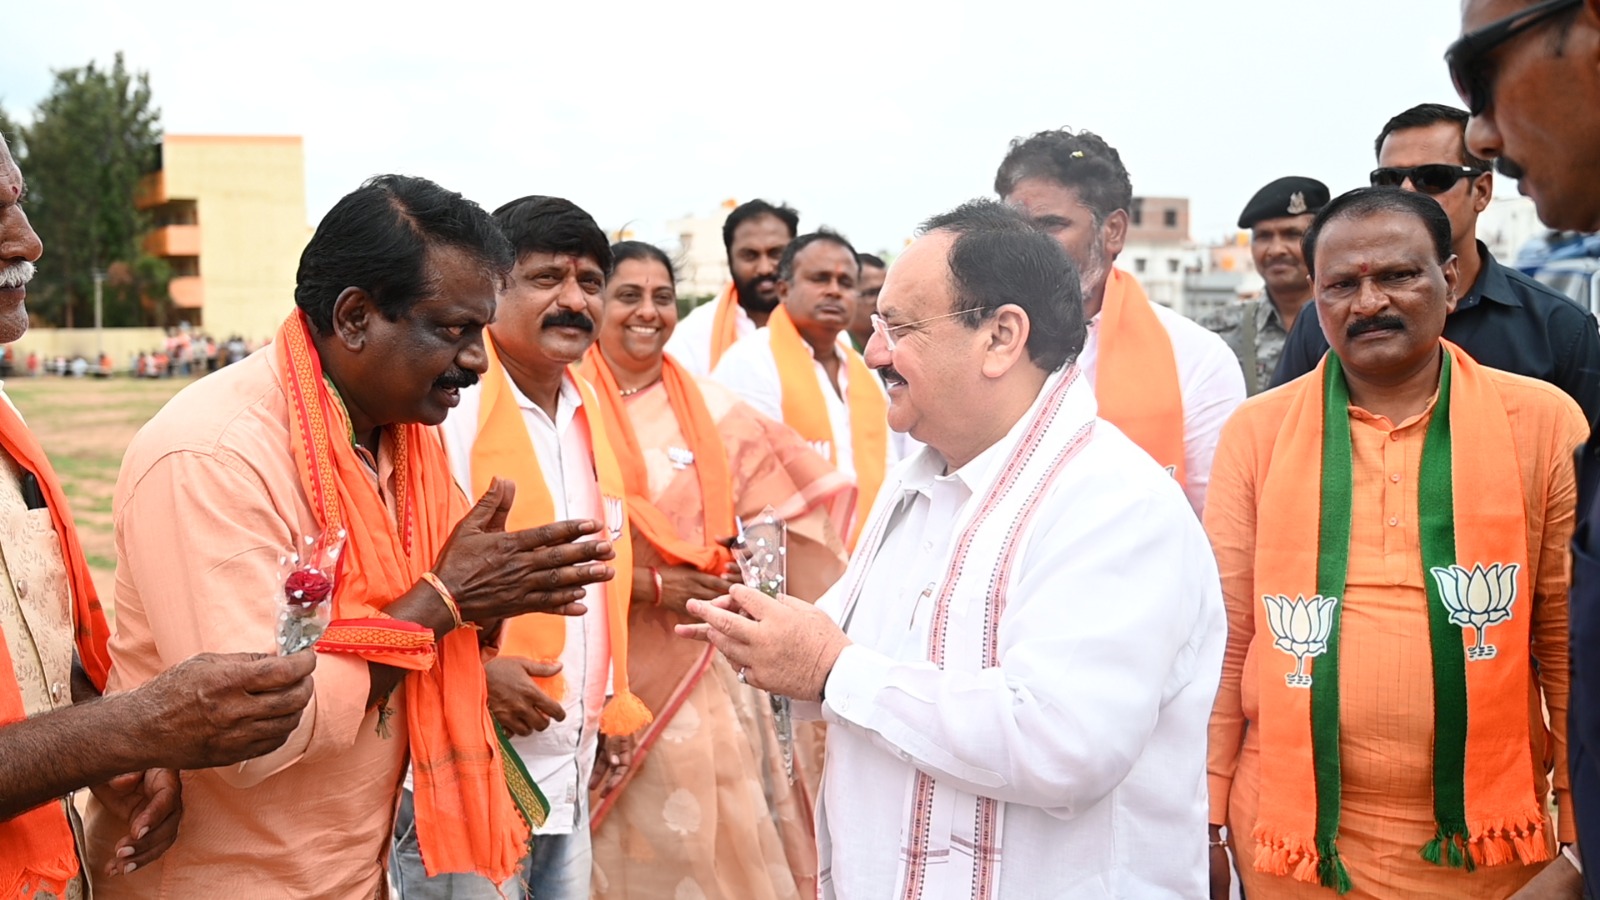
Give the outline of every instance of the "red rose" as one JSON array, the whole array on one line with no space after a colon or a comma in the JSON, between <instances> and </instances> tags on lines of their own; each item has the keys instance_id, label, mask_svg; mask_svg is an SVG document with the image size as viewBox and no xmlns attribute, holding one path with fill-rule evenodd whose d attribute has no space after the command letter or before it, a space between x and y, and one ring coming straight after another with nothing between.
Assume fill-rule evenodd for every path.
<instances>
[{"instance_id":1,"label":"red rose","mask_svg":"<svg viewBox=\"0 0 1600 900\"><path fill-rule=\"evenodd\" d=\"M290 575L285 584L285 594L289 605L309 608L321 603L329 597L332 589L332 582L325 574L314 570L297 570Z\"/></svg>"}]
</instances>

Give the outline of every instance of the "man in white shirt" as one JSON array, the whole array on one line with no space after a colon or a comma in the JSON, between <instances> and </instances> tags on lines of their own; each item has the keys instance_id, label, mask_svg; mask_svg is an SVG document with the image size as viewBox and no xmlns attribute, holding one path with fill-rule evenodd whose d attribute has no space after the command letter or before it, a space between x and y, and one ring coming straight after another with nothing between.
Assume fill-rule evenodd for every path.
<instances>
[{"instance_id":1,"label":"man in white shirt","mask_svg":"<svg viewBox=\"0 0 1600 900\"><path fill-rule=\"evenodd\" d=\"M765 326L769 315L779 303L777 269L784 248L797 234L799 215L793 208L756 199L735 207L724 222L723 236L731 280L716 300L696 308L680 322L666 348L680 364L699 377L709 376L724 352L738 340Z\"/></svg>"},{"instance_id":2,"label":"man in white shirt","mask_svg":"<svg viewBox=\"0 0 1600 900\"><path fill-rule=\"evenodd\" d=\"M1246 395L1240 364L1221 338L1164 306L1150 302L1133 276L1112 266L1126 241L1134 202L1130 179L1117 151L1093 133L1057 129L1014 140L995 178L995 191L1007 203L1021 210L1065 249L1080 273L1088 335L1077 363L1096 392L1101 416L1116 425L1178 479L1198 516L1203 511L1212 460L1222 424Z\"/></svg>"},{"instance_id":3,"label":"man in white shirt","mask_svg":"<svg viewBox=\"0 0 1600 900\"><path fill-rule=\"evenodd\" d=\"M845 333L854 315L860 266L854 247L838 233L822 230L798 237L784 250L778 272L781 304L769 318L766 327L738 341L723 357L711 375L757 410L792 427L858 486L857 524L862 522L894 456L885 417L887 402L881 384L850 345ZM858 528L852 527L849 543L852 547Z\"/></svg>"},{"instance_id":4,"label":"man in white shirt","mask_svg":"<svg viewBox=\"0 0 1600 900\"><path fill-rule=\"evenodd\" d=\"M1205 734L1226 634L1218 575L1205 534L1173 480L1113 425L1096 417L1094 394L1073 361L1086 337L1076 270L1061 249L1015 212L993 201L976 201L933 219L888 274L867 356L889 383L890 423L928 445L899 466L884 487L845 577L815 606L738 587L717 601L690 601L689 612L707 622L677 629L719 647L747 683L803 701L817 701L830 729L817 827L823 896L833 898L1189 898L1206 896L1207 844L1184 830L1206 820Z\"/></svg>"},{"instance_id":5,"label":"man in white shirt","mask_svg":"<svg viewBox=\"0 0 1600 900\"><path fill-rule=\"evenodd\" d=\"M493 214L516 252L516 263L498 298L497 313L484 338L492 360L482 382L460 391L460 403L441 426L454 476L466 492L492 477L509 477L517 484L511 518L523 514L606 521L615 543L627 524L612 521L597 475L596 442L590 429L601 427L583 399L589 392L570 368L597 338L602 289L612 260L608 239L587 213L564 199L534 196L507 203ZM486 663L490 709L550 806L546 821L538 827L521 882L502 887L509 893L546 900L588 900L591 860L587 795L601 746L600 727L612 666L609 591L617 589L616 580L587 587L584 615L558 620L548 616L524 617L506 623L501 653ZM451 875L425 879L404 802L396 831L396 875L403 900L498 898L496 887L478 876ZM485 455L493 410L515 408L533 453ZM511 642L524 618L563 629L554 661L518 655ZM606 763L627 766L629 753L620 745L606 747Z\"/></svg>"}]
</instances>

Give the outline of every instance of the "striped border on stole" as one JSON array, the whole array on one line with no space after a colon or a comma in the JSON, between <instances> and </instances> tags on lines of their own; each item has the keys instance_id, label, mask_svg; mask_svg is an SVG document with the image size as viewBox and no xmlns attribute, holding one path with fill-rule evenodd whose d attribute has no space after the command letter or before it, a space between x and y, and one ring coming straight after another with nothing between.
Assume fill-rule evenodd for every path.
<instances>
[{"instance_id":1,"label":"striped border on stole","mask_svg":"<svg viewBox=\"0 0 1600 900\"><path fill-rule=\"evenodd\" d=\"M945 663L951 601L978 532L1012 492L1042 446L1045 434L1057 419L1064 397L1080 375L1075 365L1055 385L996 480L985 495L981 506L959 538L934 608L929 637L929 660L942 669ZM1008 528L990 581L984 622L983 661L988 668L998 665L998 622L1006 604L1006 591L1010 573L1021 546L1020 538L1031 521L1039 501L1071 459L1085 446L1095 424L1092 418L1069 439L1040 478L1027 485L1028 496L1021 502L1017 520ZM919 770L915 782L909 845L905 857L907 870L902 900L921 900L925 891L936 783L932 777ZM977 900L993 898L997 883L999 852L997 840L1003 818L997 800L980 798L975 812L974 831L979 840L970 848L975 862L971 897Z\"/></svg>"}]
</instances>

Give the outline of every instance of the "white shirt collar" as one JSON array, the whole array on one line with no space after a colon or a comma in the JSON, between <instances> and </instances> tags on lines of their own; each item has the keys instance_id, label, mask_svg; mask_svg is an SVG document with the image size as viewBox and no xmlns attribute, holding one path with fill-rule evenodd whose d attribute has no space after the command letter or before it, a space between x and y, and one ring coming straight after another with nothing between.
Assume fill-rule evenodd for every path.
<instances>
[{"instance_id":1,"label":"white shirt collar","mask_svg":"<svg viewBox=\"0 0 1600 900\"><path fill-rule=\"evenodd\" d=\"M573 419L577 411L582 405L582 396L576 385L573 372L568 368L563 373L558 392L555 418L553 422L544 409L527 397L508 374L507 381L515 401L520 409L534 414L561 433Z\"/></svg>"}]
</instances>

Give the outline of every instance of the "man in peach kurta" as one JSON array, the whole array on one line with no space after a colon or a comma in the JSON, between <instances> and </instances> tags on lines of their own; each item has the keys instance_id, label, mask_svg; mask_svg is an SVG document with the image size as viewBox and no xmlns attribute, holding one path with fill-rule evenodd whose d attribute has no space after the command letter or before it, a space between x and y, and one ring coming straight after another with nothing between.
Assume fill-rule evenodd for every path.
<instances>
[{"instance_id":1,"label":"man in peach kurta","mask_svg":"<svg viewBox=\"0 0 1600 900\"><path fill-rule=\"evenodd\" d=\"M1297 853L1268 823L1268 810L1286 802L1264 775L1286 757L1306 758L1302 750L1277 744L1265 697L1337 671L1337 857L1320 844L1322 863L1341 862L1351 898L1505 898L1536 877L1558 896L1577 896L1573 871L1556 846L1575 840L1566 774L1568 542L1572 534L1575 494L1572 452L1587 431L1581 412L1565 394L1532 379L1478 366L1487 408L1460 410L1473 363L1439 338L1456 279L1447 220L1432 201L1397 199L1385 188L1340 197L1320 214L1306 240L1322 322L1334 348L1316 372L1245 402L1225 428L1216 457L1205 520L1218 560L1228 612L1229 640L1210 728L1209 764L1214 896L1225 896L1228 846L1251 900L1337 896L1327 880L1319 882L1316 858ZM1523 617L1526 646L1514 649L1501 637L1498 655L1529 661L1525 696L1476 696L1470 678L1496 661L1472 645L1473 629L1465 626L1468 721L1500 702L1526 735L1526 757L1512 745L1510 781L1527 786L1532 819L1502 837L1473 833L1435 844L1431 863L1425 850L1444 830L1436 820L1436 673L1427 582L1441 576L1425 568L1427 503L1420 504L1430 428L1448 401L1455 442L1455 514L1474 504L1460 477L1465 451L1505 476L1472 486L1505 498L1525 522L1525 566L1509 618L1484 629L1491 638ZM1325 416L1347 415L1349 440L1348 561L1332 650L1312 632L1256 642L1274 623L1267 608L1277 596L1260 571L1275 509L1321 495L1324 507L1333 502L1326 481L1284 479L1284 446L1295 439L1297 411L1322 406L1325 378L1348 384L1348 398L1330 392ZM1457 416L1468 414L1510 423L1503 447L1461 446ZM1501 540L1520 550L1520 534L1468 535L1456 529L1457 548L1479 539ZM1495 786L1467 777L1468 821L1474 800ZM1467 737L1465 770L1472 773L1477 746ZM1553 788L1558 817L1551 823L1547 803ZM1319 545L1314 521L1307 543Z\"/></svg>"},{"instance_id":2,"label":"man in peach kurta","mask_svg":"<svg viewBox=\"0 0 1600 900\"><path fill-rule=\"evenodd\" d=\"M572 565L606 557L605 541L550 551L544 530L573 537L599 528L592 522L507 534L501 528L511 492L497 483L472 511L452 485L441 445L432 429L485 364L481 332L493 314L495 281L509 267L510 250L485 211L427 180L383 175L341 200L316 231L302 258L296 303L273 348L187 387L143 428L127 452L114 499L118 569L110 690L129 690L200 650L273 653L286 572L282 559L302 542L340 526L347 537L331 602L335 620L384 638L315 647L318 657L311 703L282 747L241 764L185 773L183 826L171 850L154 864L92 884L98 898L366 898L387 896L385 857L408 754L431 785L418 821L432 817L433 865L505 878L525 850L527 833L509 792L488 713L478 634L493 634L503 617L525 611L570 611L583 583L610 574L606 566ZM112 809L92 802L88 819L88 856L103 861L126 826ZM416 654L402 661L386 650L405 642Z\"/></svg>"}]
</instances>

